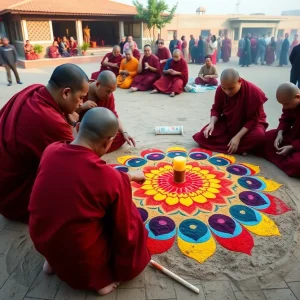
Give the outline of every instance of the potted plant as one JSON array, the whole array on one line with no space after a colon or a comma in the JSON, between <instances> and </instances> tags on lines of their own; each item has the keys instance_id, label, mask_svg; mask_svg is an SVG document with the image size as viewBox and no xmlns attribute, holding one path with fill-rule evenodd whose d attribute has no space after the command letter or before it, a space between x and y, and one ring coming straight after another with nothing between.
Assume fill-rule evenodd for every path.
<instances>
[{"instance_id":1,"label":"potted plant","mask_svg":"<svg viewBox=\"0 0 300 300\"><path fill-rule=\"evenodd\" d=\"M44 47L42 45L36 44L37 45L33 45L35 46L33 47L35 52L40 59L42 55L41 54L43 51Z\"/></svg>"},{"instance_id":2,"label":"potted plant","mask_svg":"<svg viewBox=\"0 0 300 300\"><path fill-rule=\"evenodd\" d=\"M86 52L90 45L89 43L83 43L80 47L83 57L84 56L87 54Z\"/></svg>"}]
</instances>

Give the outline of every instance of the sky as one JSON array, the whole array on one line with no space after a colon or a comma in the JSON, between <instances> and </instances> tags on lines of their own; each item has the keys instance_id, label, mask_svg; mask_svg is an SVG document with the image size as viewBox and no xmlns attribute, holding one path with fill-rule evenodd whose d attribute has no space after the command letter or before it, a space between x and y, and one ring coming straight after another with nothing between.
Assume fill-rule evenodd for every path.
<instances>
[{"instance_id":1,"label":"sky","mask_svg":"<svg viewBox=\"0 0 300 300\"><path fill-rule=\"evenodd\" d=\"M199 6L205 6L207 14L236 14L236 4L238 0L172 0L165 0L169 6L175 5L178 1L178 6L177 13L184 14L194 14L196 10ZM240 14L263 13L270 15L281 15L282 10L293 10L300 9L300 0L240 0L239 12ZM132 4L132 0L115 0L121 3L128 4ZM147 0L140 0L140 2L144 4L147 3Z\"/></svg>"}]
</instances>

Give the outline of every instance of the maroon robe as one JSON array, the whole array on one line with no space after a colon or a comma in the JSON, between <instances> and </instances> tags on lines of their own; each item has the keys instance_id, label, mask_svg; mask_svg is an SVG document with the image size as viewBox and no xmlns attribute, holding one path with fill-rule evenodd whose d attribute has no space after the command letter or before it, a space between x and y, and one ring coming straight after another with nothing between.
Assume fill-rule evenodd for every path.
<instances>
[{"instance_id":1,"label":"maroon robe","mask_svg":"<svg viewBox=\"0 0 300 300\"><path fill-rule=\"evenodd\" d=\"M279 120L279 125L277 129L266 132L264 155L265 158L274 164L280 169L290 176L296 177L300 177L300 104L295 109L289 110L283 110L282 116ZM286 156L279 155L277 154L278 150L274 148L274 143L277 136L278 130L283 130L283 141L280 145L280 147L288 145L292 145L294 149L292 153Z\"/></svg>"},{"instance_id":2,"label":"maroon robe","mask_svg":"<svg viewBox=\"0 0 300 300\"><path fill-rule=\"evenodd\" d=\"M222 58L223 62L227 62L229 61L231 56L231 52L232 44L230 39L229 38L222 40Z\"/></svg>"},{"instance_id":3,"label":"maroon robe","mask_svg":"<svg viewBox=\"0 0 300 300\"><path fill-rule=\"evenodd\" d=\"M66 143L54 143L45 150L32 192L29 208L30 213L29 232L36 249L46 258L56 275L75 289L82 289L99 290L114 282L131 280L144 270L151 258L147 246L147 232L139 213L132 199L132 191L128 174L119 172L106 164L91 149Z\"/></svg>"},{"instance_id":4,"label":"maroon robe","mask_svg":"<svg viewBox=\"0 0 300 300\"><path fill-rule=\"evenodd\" d=\"M219 117L215 125L212 134L207 139L204 135L204 131L208 124L199 132L193 136L194 140L202 147L216 152L227 153L229 148L228 144L233 137L244 127L249 130L242 138L238 148L237 153L242 153L251 151L264 142L265 136L265 131L268 125L266 122L266 115L263 108L263 104L267 101L265 94L257 87L253 84L245 80L241 79L242 83L241 87L238 93L232 97L228 97L220 85L217 89L215 96L215 100L211 110L211 116Z\"/></svg>"},{"instance_id":5,"label":"maroon robe","mask_svg":"<svg viewBox=\"0 0 300 300\"><path fill-rule=\"evenodd\" d=\"M165 60L171 58L171 54L168 48L164 47L165 48L158 48L156 55L160 61L163 60ZM162 72L165 66L166 62L162 63L160 65L161 72Z\"/></svg>"},{"instance_id":6,"label":"maroon robe","mask_svg":"<svg viewBox=\"0 0 300 300\"><path fill-rule=\"evenodd\" d=\"M160 92L163 93L169 94L173 92L176 94L178 94L182 93L188 81L188 66L186 61L182 58L178 61L174 61L172 58L167 61L164 70L172 69L174 70L183 73L180 75L175 75L165 74L158 80L154 83L153 87Z\"/></svg>"},{"instance_id":7,"label":"maroon robe","mask_svg":"<svg viewBox=\"0 0 300 300\"><path fill-rule=\"evenodd\" d=\"M31 191L43 151L50 144L57 141L64 140L69 141L73 140L72 131L63 114L45 86L37 84L28 87L11 98L11 100L0 110L0 213L7 218L27 222L29 217L28 206Z\"/></svg>"},{"instance_id":8,"label":"maroon robe","mask_svg":"<svg viewBox=\"0 0 300 300\"><path fill-rule=\"evenodd\" d=\"M119 117L116 111L115 104L114 96L115 95L111 94L108 99L102 100L99 99L96 103L98 107L103 107L108 109L114 113L117 118L119 118ZM125 140L122 133L118 132L111 146L107 152L108 153L115 151L121 147L122 147L125 142ZM82 111L80 114L80 119L81 121L83 117L86 112L87 111ZM87 95L83 101L83 103L89 100Z\"/></svg>"},{"instance_id":9,"label":"maroon robe","mask_svg":"<svg viewBox=\"0 0 300 300\"><path fill-rule=\"evenodd\" d=\"M141 54L139 50L138 49L134 49L132 52L134 58L135 57L139 62L139 60L141 56Z\"/></svg>"},{"instance_id":10,"label":"maroon robe","mask_svg":"<svg viewBox=\"0 0 300 300\"><path fill-rule=\"evenodd\" d=\"M151 54L150 56L143 56L142 63L142 72L134 77L133 83L132 83L131 87L134 87L141 91L146 91L152 89L153 85L153 84L160 76L160 64L159 60L155 55ZM149 69L145 69L145 63L147 63L152 67L157 69L157 72L153 72Z\"/></svg>"},{"instance_id":11,"label":"maroon robe","mask_svg":"<svg viewBox=\"0 0 300 300\"><path fill-rule=\"evenodd\" d=\"M100 73L106 70L112 71L117 77L119 74L119 68L114 68L108 67L103 65L104 60L107 58L109 63L117 63L119 67L123 58L121 54L117 55L119 56L114 56L112 52L108 53L103 57L103 58L101 62L100 69L99 71L92 73L91 78L92 79L96 81Z\"/></svg>"}]
</instances>

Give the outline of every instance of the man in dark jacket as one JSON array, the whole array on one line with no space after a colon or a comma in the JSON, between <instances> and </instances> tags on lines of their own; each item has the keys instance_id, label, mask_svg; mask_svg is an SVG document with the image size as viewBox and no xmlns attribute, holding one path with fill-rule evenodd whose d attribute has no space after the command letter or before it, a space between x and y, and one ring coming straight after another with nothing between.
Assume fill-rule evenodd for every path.
<instances>
[{"instance_id":1,"label":"man in dark jacket","mask_svg":"<svg viewBox=\"0 0 300 300\"><path fill-rule=\"evenodd\" d=\"M298 80L298 86L300 89L300 43L299 45L294 47L290 55L289 59L292 66L290 77L290 82L296 85L296 84Z\"/></svg>"},{"instance_id":2,"label":"man in dark jacket","mask_svg":"<svg viewBox=\"0 0 300 300\"><path fill-rule=\"evenodd\" d=\"M8 86L11 86L12 84L11 70L12 70L15 76L16 80L18 84L22 84L16 67L17 59L17 54L16 50L14 46L9 44L9 42L8 38L2 38L2 42L3 44L0 48L0 64L4 66L6 70L7 74Z\"/></svg>"}]
</instances>

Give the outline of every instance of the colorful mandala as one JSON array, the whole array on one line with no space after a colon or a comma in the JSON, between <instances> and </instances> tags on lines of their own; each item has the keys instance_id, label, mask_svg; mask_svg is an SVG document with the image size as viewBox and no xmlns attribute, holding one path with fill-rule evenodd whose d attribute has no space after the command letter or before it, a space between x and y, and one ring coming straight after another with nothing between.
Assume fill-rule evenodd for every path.
<instances>
[{"instance_id":1,"label":"colorful mandala","mask_svg":"<svg viewBox=\"0 0 300 300\"><path fill-rule=\"evenodd\" d=\"M130 169L142 169L146 177L145 183L141 185L133 183L133 197L149 234L148 247L152 254L162 253L170 249L173 245L177 235L177 244L183 254L202 263L216 252L216 243L231 251L240 252L251 255L251 251L254 246L254 240L251 233L261 236L280 236L280 232L274 221L265 214L280 215L291 210L283 201L267 192L272 192L280 188L281 184L257 175L260 170L258 166L243 163L237 164L234 157L222 154L212 155L211 151L198 148L189 151L180 147L171 147L166 152L156 149L144 150L140 156L127 156L119 157L118 162L123 165L114 165L115 168L122 172L126 172ZM182 183L175 183L173 179L172 159L176 156L183 156L187 157L186 181Z\"/></svg>"}]
</instances>

